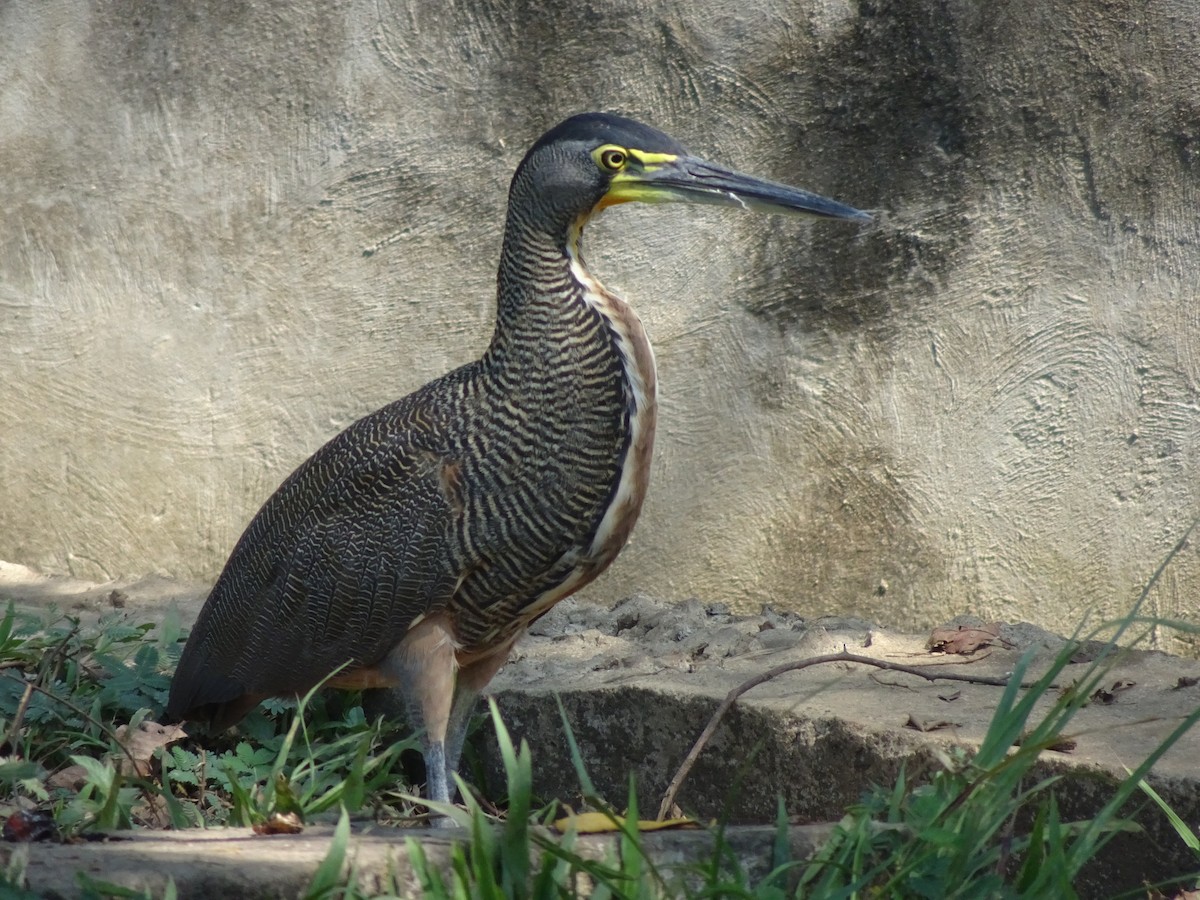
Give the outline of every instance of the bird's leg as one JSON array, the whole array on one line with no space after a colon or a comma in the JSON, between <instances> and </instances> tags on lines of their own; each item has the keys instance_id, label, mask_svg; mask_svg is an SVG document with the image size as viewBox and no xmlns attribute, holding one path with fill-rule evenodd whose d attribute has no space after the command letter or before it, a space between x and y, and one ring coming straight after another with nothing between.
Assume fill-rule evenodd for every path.
<instances>
[{"instance_id":1,"label":"bird's leg","mask_svg":"<svg viewBox=\"0 0 1200 900\"><path fill-rule=\"evenodd\" d=\"M454 776L457 772L466 735L472 714L476 706L479 695L479 691L465 684L460 673L449 717L445 740L445 766L444 777L452 797L455 792Z\"/></svg>"},{"instance_id":2,"label":"bird's leg","mask_svg":"<svg viewBox=\"0 0 1200 900\"><path fill-rule=\"evenodd\" d=\"M426 796L430 801L438 803L451 803L455 793L452 779L447 776L445 742L424 740L423 755L426 766ZM453 823L448 819L441 817L436 820L436 824L449 826Z\"/></svg>"},{"instance_id":3,"label":"bird's leg","mask_svg":"<svg viewBox=\"0 0 1200 900\"><path fill-rule=\"evenodd\" d=\"M414 724L422 729L423 754L427 773L426 795L429 800L442 803L450 803L452 779L447 779L447 734L455 692L456 669L455 644L449 624L444 616L434 614L424 619L409 631L401 642L389 653L380 666L397 684ZM452 825L449 819L440 819L437 824Z\"/></svg>"},{"instance_id":4,"label":"bird's leg","mask_svg":"<svg viewBox=\"0 0 1200 900\"><path fill-rule=\"evenodd\" d=\"M458 670L445 739L445 758L446 770L445 777L453 794L454 775L457 771L470 719L482 691L507 660L514 640L510 639L486 656L475 658Z\"/></svg>"}]
</instances>

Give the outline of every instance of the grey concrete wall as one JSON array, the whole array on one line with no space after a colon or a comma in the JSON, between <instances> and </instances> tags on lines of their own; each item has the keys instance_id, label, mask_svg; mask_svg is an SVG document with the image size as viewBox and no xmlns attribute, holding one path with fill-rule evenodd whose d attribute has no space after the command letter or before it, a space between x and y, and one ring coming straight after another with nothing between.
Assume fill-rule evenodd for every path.
<instances>
[{"instance_id":1,"label":"grey concrete wall","mask_svg":"<svg viewBox=\"0 0 1200 900\"><path fill-rule=\"evenodd\" d=\"M1068 629L1083 615L1121 612L1200 507L1200 6L1191 0L1015 0L1003 3L872 0L441 2L396 0L258 3L0 2L0 558L93 579L150 572L213 577L255 508L298 462L348 422L480 352L491 330L493 276L508 177L528 143L567 113L598 107L657 123L704 155L879 211L871 229L679 208L611 210L588 234L589 257L598 274L637 305L658 350L663 400L652 493L631 547L589 594L602 601L640 588L671 599L697 595L748 610L766 602L811 613L850 612L909 627L968 612ZM1153 596L1153 613L1197 619L1200 566L1189 548Z\"/></svg>"}]
</instances>

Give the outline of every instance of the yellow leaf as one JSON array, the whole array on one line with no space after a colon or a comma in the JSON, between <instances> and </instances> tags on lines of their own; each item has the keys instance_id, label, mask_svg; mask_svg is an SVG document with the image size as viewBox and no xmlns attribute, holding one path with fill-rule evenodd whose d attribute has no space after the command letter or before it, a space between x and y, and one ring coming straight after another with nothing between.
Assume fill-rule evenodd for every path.
<instances>
[{"instance_id":1,"label":"yellow leaf","mask_svg":"<svg viewBox=\"0 0 1200 900\"><path fill-rule=\"evenodd\" d=\"M597 834L617 831L627 820L619 816L614 817L600 812L589 812L562 818L554 822L554 826L561 834L571 830L578 834ZM635 824L639 833L673 828L696 827L697 823L690 818L676 818L665 820L640 820Z\"/></svg>"}]
</instances>

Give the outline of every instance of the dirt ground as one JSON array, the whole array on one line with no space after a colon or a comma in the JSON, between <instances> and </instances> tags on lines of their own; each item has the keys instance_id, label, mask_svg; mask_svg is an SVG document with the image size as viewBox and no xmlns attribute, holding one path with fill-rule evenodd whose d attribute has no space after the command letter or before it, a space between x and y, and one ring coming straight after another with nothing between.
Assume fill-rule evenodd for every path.
<instances>
[{"instance_id":1,"label":"dirt ground","mask_svg":"<svg viewBox=\"0 0 1200 900\"><path fill-rule=\"evenodd\" d=\"M858 619L832 618L810 620L766 608L756 616L739 616L696 599L671 605L642 594L603 607L566 600L535 624L491 686L496 694L595 691L640 687L671 693L719 698L745 680L785 662L844 650L905 666L937 665L946 672L998 678L1006 675L1029 647L1040 651L1033 675L1064 645L1064 638L1025 623L999 623L995 638L971 629L988 624L962 617L944 626L986 643L971 655L931 652L930 636L895 633ZM835 715L868 728L903 728L917 734L919 724L942 736L971 741L983 737L998 695L997 688L949 681L927 682L913 676L840 664L784 675L747 693L745 700L808 716ZM1178 686L1200 675L1200 662L1155 652L1129 651L1117 662L1110 679L1117 690L1109 702L1092 703L1080 716L1081 735L1072 759L1116 771L1136 764L1185 716L1200 704L1200 685ZM159 621L173 609L189 625L203 603L209 585L151 576L137 581L101 584L43 576L24 567L0 562L0 595L34 607L53 603L84 618L117 613L136 623ZM1166 776L1195 777L1200 756L1200 733L1194 733L1164 758L1158 771ZM1081 672L1098 645L1085 645L1074 657Z\"/></svg>"}]
</instances>

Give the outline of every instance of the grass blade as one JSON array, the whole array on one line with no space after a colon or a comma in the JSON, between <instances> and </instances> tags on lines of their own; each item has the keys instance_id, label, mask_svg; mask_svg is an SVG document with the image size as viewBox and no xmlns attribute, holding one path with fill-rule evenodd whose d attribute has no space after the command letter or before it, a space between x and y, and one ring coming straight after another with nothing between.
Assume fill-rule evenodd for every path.
<instances>
[{"instance_id":1,"label":"grass blade","mask_svg":"<svg viewBox=\"0 0 1200 900\"><path fill-rule=\"evenodd\" d=\"M303 896L305 900L324 900L333 896L335 891L345 883L343 873L350 833L350 825L348 813L342 808L327 854L317 868L309 885Z\"/></svg>"}]
</instances>

